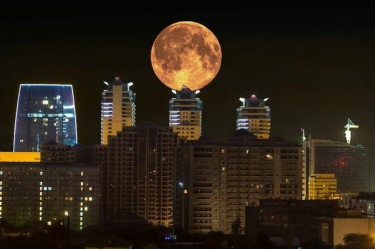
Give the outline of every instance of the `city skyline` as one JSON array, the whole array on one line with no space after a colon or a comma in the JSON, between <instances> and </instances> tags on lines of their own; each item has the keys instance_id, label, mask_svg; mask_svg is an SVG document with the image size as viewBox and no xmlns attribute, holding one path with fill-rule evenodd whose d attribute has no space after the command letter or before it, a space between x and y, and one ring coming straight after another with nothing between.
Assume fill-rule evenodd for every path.
<instances>
[{"instance_id":1,"label":"city skyline","mask_svg":"<svg viewBox=\"0 0 375 249\"><path fill-rule=\"evenodd\" d=\"M103 81L111 82L118 76L125 82L133 82L132 90L137 94L136 107L136 125L149 120L160 126L168 126L168 103L174 94L158 80L152 69L150 58L151 46L158 33L173 22L189 20L203 24L216 35L222 48L223 57L220 71L214 80L200 91L199 96L203 103L202 120L202 135L224 140L236 131L236 109L241 106L240 97L249 98L254 94L260 99L269 98L267 104L271 109L271 136L277 136L289 141L298 141L301 136L301 127L317 138L345 141L345 125L349 117L359 128L352 131L352 144L362 144L373 150L375 143L371 128L374 121L374 106L371 102L375 90L372 84L375 73L372 67L375 63L374 52L373 8L367 6L338 4L324 5L273 6L261 5L228 7L220 6L194 6L172 5L169 12L162 6L141 7L124 3L93 4L91 11L85 11L85 5L76 5L74 9L69 3L60 6L46 5L39 11L39 4L18 6L7 2L3 5L0 28L5 37L0 44L4 48L0 56L2 77L0 87L2 94L0 107L4 117L0 123L0 150L11 151L18 85L25 83L51 83L72 84L75 90L76 107L79 142L86 145L100 144L100 113L101 93L105 88Z\"/></svg>"}]
</instances>

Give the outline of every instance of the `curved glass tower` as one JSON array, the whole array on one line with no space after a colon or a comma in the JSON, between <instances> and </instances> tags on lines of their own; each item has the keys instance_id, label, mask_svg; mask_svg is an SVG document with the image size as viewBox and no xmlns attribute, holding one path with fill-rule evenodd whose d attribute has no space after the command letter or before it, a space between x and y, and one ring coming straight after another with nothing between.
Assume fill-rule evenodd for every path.
<instances>
[{"instance_id":1,"label":"curved glass tower","mask_svg":"<svg viewBox=\"0 0 375 249\"><path fill-rule=\"evenodd\" d=\"M75 145L77 142L77 134L76 115L73 88L72 85L52 84L21 84L19 89L15 121L14 131L13 152L29 151L27 152L40 151L41 144L53 141L59 144L70 145Z\"/></svg>"}]
</instances>

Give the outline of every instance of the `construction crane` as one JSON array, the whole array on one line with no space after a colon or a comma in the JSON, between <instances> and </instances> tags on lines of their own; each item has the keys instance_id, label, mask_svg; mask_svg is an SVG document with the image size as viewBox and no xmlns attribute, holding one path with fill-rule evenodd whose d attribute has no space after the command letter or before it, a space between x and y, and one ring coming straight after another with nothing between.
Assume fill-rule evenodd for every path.
<instances>
[{"instance_id":1,"label":"construction crane","mask_svg":"<svg viewBox=\"0 0 375 249\"><path fill-rule=\"evenodd\" d=\"M347 129L345 131L345 135L347 143L348 144L352 143L351 142L351 133L350 129L354 128L358 128L359 126L354 124L350 119L349 117L347 124L343 127Z\"/></svg>"}]
</instances>

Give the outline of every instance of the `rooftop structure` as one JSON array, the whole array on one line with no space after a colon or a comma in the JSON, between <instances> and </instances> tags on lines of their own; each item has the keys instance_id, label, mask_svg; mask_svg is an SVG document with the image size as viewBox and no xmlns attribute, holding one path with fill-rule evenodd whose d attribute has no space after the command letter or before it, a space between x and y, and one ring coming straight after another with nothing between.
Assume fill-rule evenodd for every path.
<instances>
[{"instance_id":1,"label":"rooftop structure","mask_svg":"<svg viewBox=\"0 0 375 249\"><path fill-rule=\"evenodd\" d=\"M268 139L270 135L271 119L270 112L270 107L265 105L265 103L269 98L263 99L259 99L254 95L247 99L243 98L239 98L243 105L237 109L237 130L244 129L252 133L258 137L256 138L263 139Z\"/></svg>"}]
</instances>

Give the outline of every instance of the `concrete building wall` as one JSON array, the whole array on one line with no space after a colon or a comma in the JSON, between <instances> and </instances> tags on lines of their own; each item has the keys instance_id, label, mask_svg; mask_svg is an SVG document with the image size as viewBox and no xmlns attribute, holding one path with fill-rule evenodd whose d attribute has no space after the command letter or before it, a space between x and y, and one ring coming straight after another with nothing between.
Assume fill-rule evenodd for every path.
<instances>
[{"instance_id":1,"label":"concrete building wall","mask_svg":"<svg viewBox=\"0 0 375 249\"><path fill-rule=\"evenodd\" d=\"M368 234L372 237L375 236L375 219L373 218L334 218L333 221L333 245L335 246L338 244L343 243L343 239L345 235L351 233Z\"/></svg>"}]
</instances>

